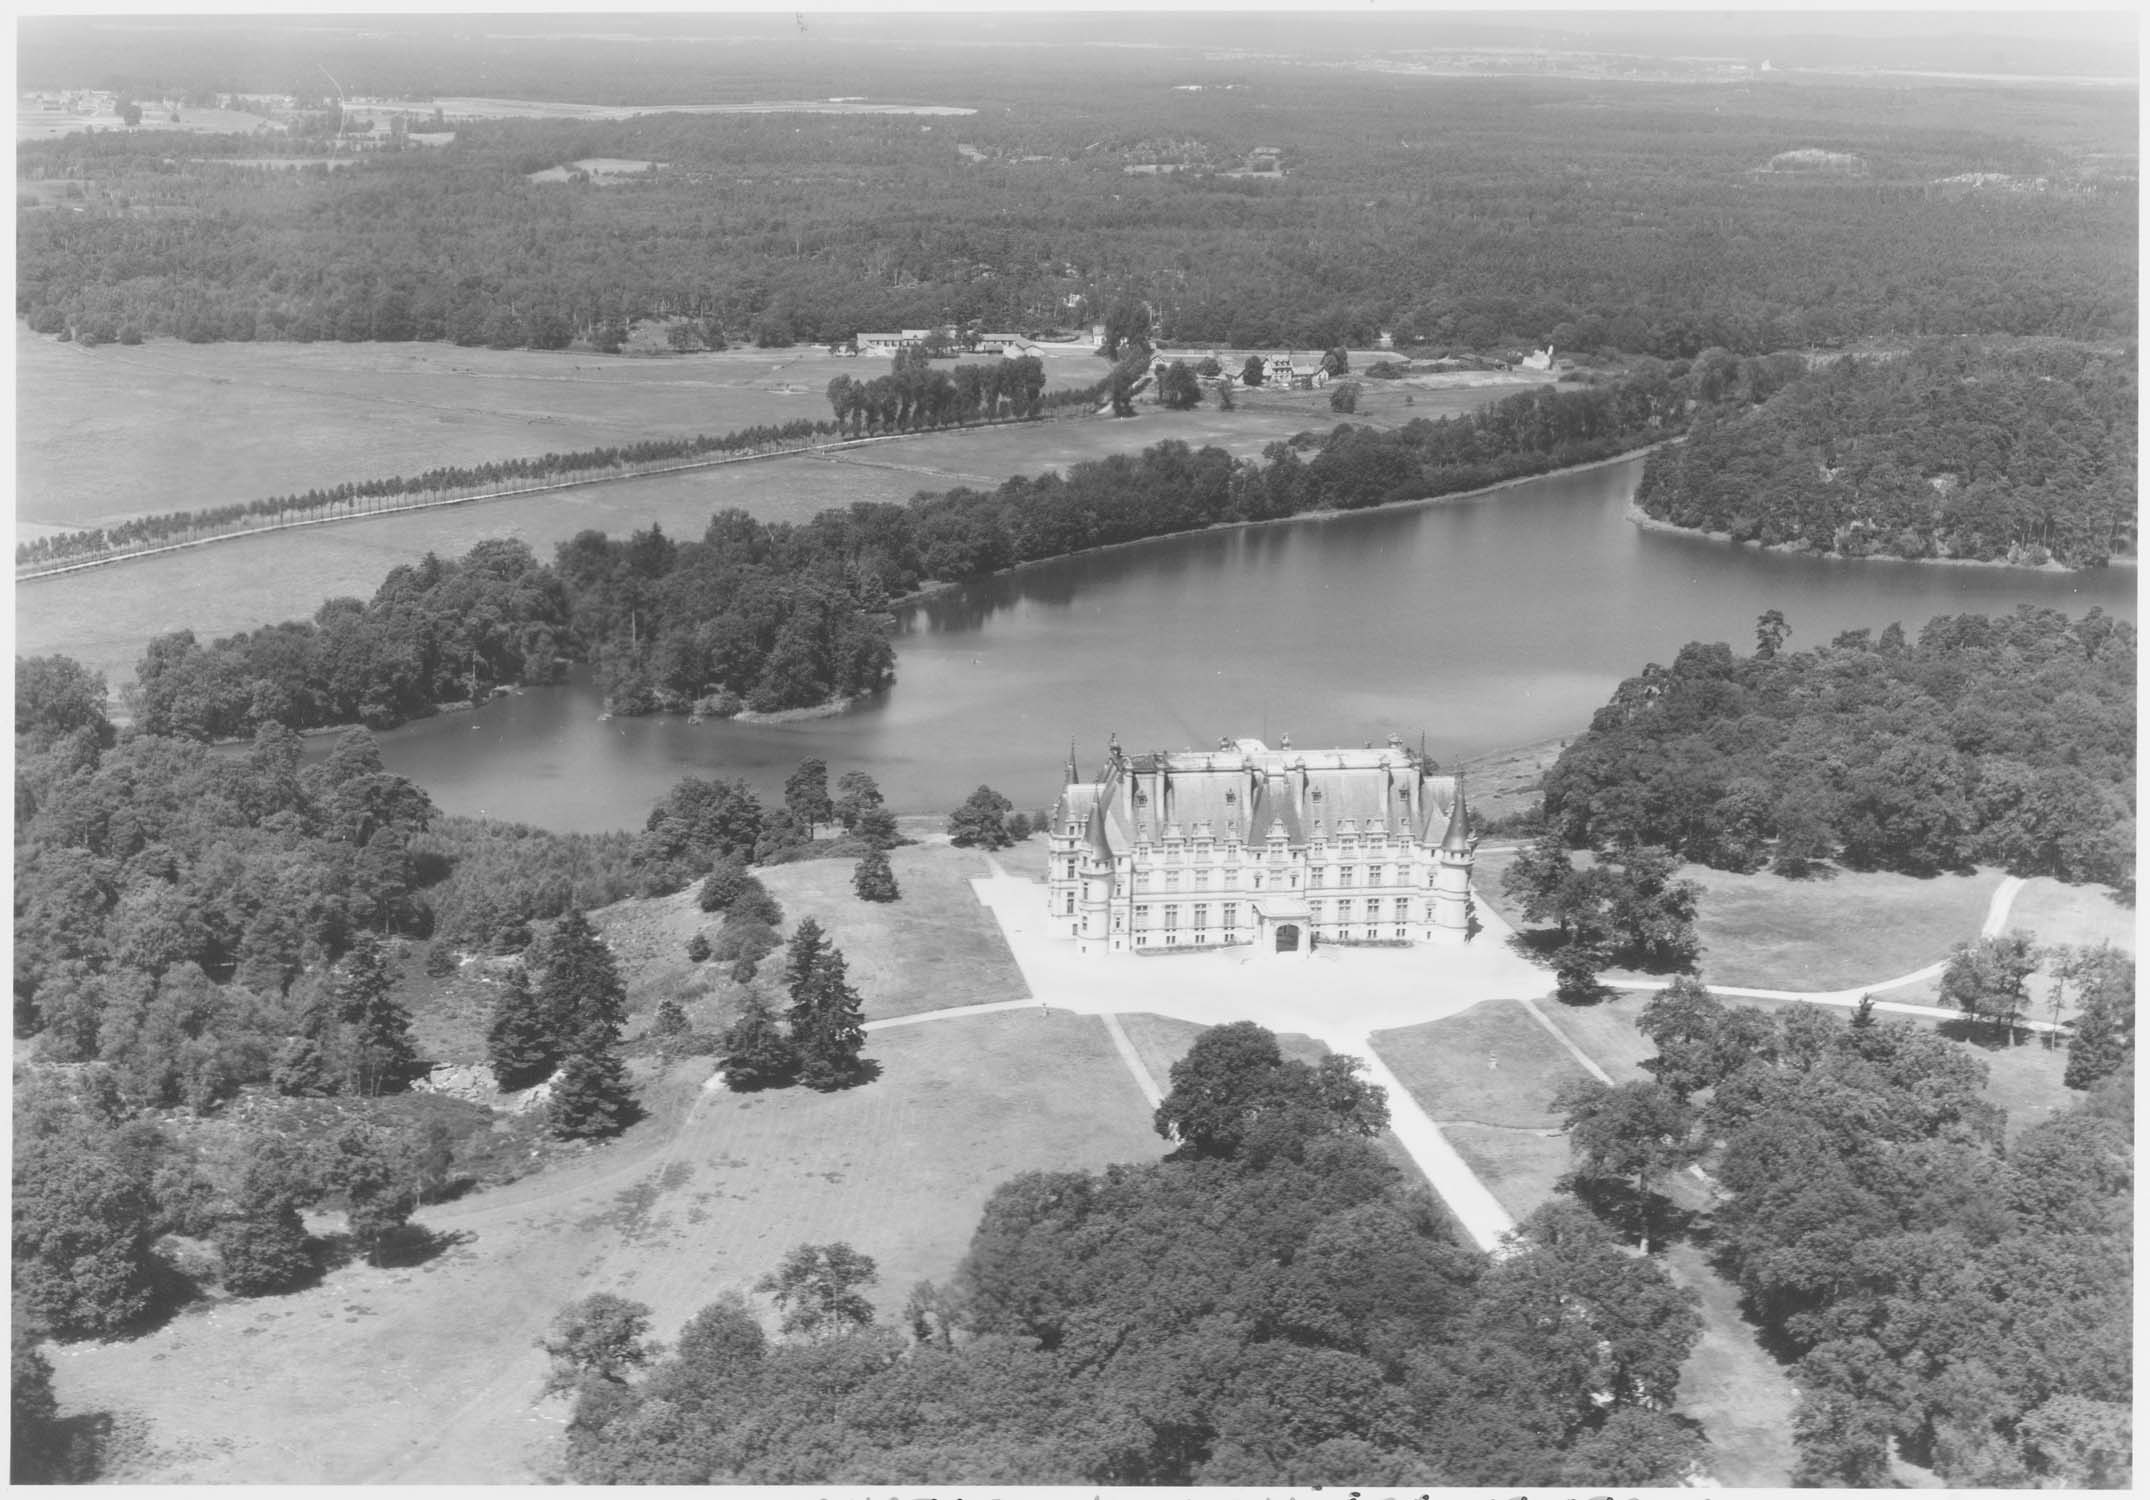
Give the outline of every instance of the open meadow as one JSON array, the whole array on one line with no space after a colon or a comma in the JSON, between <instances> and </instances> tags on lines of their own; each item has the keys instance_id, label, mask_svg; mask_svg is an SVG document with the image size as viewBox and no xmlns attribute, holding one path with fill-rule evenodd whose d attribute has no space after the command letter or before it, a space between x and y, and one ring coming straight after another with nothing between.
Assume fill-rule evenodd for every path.
<instances>
[{"instance_id":1,"label":"open meadow","mask_svg":"<svg viewBox=\"0 0 2150 1500\"><path fill-rule=\"evenodd\" d=\"M30 333L17 324L17 526L68 529L460 464L586 449L656 437L714 433L830 415L825 390L833 376L885 373L886 361L834 356L817 347L637 357L461 347L435 343L189 343L171 340L90 348ZM1093 382L1105 369L1093 356L1047 359L1048 391Z\"/></svg>"},{"instance_id":2,"label":"open meadow","mask_svg":"<svg viewBox=\"0 0 2150 1500\"><path fill-rule=\"evenodd\" d=\"M420 1212L418 1221L448 1242L443 1252L416 1267L335 1269L319 1286L279 1297L199 1304L160 1329L133 1340L56 1347L56 1388L67 1410L113 1413L133 1435L133 1453L111 1478L128 1483L530 1482L541 1478L566 1405L537 1399L546 1363L533 1343L565 1302L604 1289L649 1303L657 1336L669 1339L693 1312L727 1290L745 1291L794 1243L845 1240L880 1262L875 1304L892 1319L919 1278L948 1278L993 1187L1024 1170L1089 1169L1162 1155L1145 1102L1095 1017L1021 1010L875 1033L866 1052L883 1070L877 1082L831 1095L796 1089L749 1096L695 1088L708 1060L679 1063L664 1086L643 1085L654 1115L618 1141L562 1168Z\"/></svg>"},{"instance_id":3,"label":"open meadow","mask_svg":"<svg viewBox=\"0 0 2150 1500\"><path fill-rule=\"evenodd\" d=\"M736 506L765 521L801 522L826 509L861 502L903 503L921 491L983 486L1177 438L1253 458L1270 443L1334 422L1323 397L1301 393L1245 403L1237 412L1142 410L1136 419L1081 418L905 437L836 452L794 455L258 534L17 584L17 653L72 655L119 687L153 635L188 627L206 640L313 613L330 596L369 597L389 569L430 552L453 557L489 536L517 536L547 560L557 544L590 527L616 534L657 524L676 537L697 537L715 511ZM59 406L23 416L22 514L80 521L303 487L344 477L417 471L447 461L579 448L662 432L724 431L783 415L823 414L827 370L867 377L877 362L793 351L739 351L667 361L581 361L606 373L590 381L533 373L539 361L564 372L577 356L411 346L160 345L87 351L31 339L48 353L217 359L240 355L447 360L469 361L470 378L437 376L440 390L471 385L467 422L491 435L464 444L412 397L339 395L268 413L235 428L197 410L212 438L198 439L183 409L158 408L144 392L104 406L62 444L49 443ZM91 493L41 485L36 473L80 464L112 481L97 501L36 500L38 494ZM299 430L313 455L272 479L249 466L274 460L264 433ZM1068 353L1046 360L1055 383L1093 380L1102 362ZM163 431L175 457L169 469L150 441L123 435L123 418L140 400L149 433ZM1458 411L1500 397L1507 388L1479 386L1438 393L1442 407ZM218 447L222 488L210 496L184 488ZM159 475L155 498L126 503L109 492ZM48 452L34 457L30 442L40 423L48 427ZM400 450L388 428L426 429ZM98 411L88 384L75 393L83 411ZM374 374L342 383L398 384Z\"/></svg>"},{"instance_id":4,"label":"open meadow","mask_svg":"<svg viewBox=\"0 0 2150 1500\"><path fill-rule=\"evenodd\" d=\"M888 370L886 358L834 356L820 346L638 356L475 348L435 343L190 343L174 340L89 347L32 333L17 323L17 537L458 465L829 416L826 386L838 374L867 380ZM1326 391L1247 390L1239 396L1243 418L1205 408L1170 435L1231 445L1251 431L1267 440L1334 423ZM1364 381L1358 420L1383 425L1465 409L1525 384L1524 376L1428 377L1429 386ZM1086 345L1041 345L1048 392L1091 385L1108 369ZM1096 455L1077 440L1003 470L992 460L980 472L999 478ZM1143 419L1167 414L1145 406Z\"/></svg>"},{"instance_id":5,"label":"open meadow","mask_svg":"<svg viewBox=\"0 0 2150 1500\"><path fill-rule=\"evenodd\" d=\"M1947 958L1951 944L1975 938L2004 872L1994 869L1922 878L1887 872L1836 871L1826 878L1794 880L1766 873L1739 875L1692 863L1680 866L1676 876L1701 885L1696 928L1702 943L1700 974L1706 983L1804 991L1838 990L1893 978ZM1476 894L1513 925L1524 926L1516 901L1501 890L1501 878L1516 856L1489 848L1479 856L1475 877ZM1891 999L1919 998L1908 991L1891 993Z\"/></svg>"}]
</instances>

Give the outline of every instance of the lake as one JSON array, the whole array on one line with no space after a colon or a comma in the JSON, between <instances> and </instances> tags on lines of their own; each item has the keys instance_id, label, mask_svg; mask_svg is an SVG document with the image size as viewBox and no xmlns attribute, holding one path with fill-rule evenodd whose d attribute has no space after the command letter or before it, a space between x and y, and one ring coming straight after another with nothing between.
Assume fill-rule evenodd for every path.
<instances>
[{"instance_id":1,"label":"lake","mask_svg":"<svg viewBox=\"0 0 2150 1500\"><path fill-rule=\"evenodd\" d=\"M838 716L778 724L690 723L674 718L601 720L599 697L585 678L380 735L385 762L429 789L439 807L580 832L640 826L648 810L680 776L746 777L773 805L790 770L805 756L872 773L897 811L943 811L987 783L1028 811L1052 802L1071 740L1088 774L1114 732L1129 750L1210 746L1221 736L1291 737L1300 746L1355 745L1397 734L1445 762L1580 730L1621 679L1701 638L1751 651L1755 617L1774 607L1790 620L1792 650L1898 620L1912 633L1937 613L2004 612L2023 602L2136 618L2133 568L2074 573L1799 557L1641 529L1624 518L1643 463L1639 458L1466 498L1170 538L1037 565L913 605L898 620L896 686Z\"/></svg>"}]
</instances>

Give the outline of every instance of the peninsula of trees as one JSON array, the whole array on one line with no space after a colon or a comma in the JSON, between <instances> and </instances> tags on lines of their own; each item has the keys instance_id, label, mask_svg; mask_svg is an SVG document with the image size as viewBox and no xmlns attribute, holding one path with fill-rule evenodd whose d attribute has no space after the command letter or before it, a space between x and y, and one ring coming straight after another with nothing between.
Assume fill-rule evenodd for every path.
<instances>
[{"instance_id":1,"label":"peninsula of trees","mask_svg":"<svg viewBox=\"0 0 2150 1500\"><path fill-rule=\"evenodd\" d=\"M1722 420L1700 417L1684 444L1652 455L1635 502L1646 515L1669 523L1753 542L1842 555L2095 566L2136 549L2137 389L2134 351L2039 341L1922 343L1901 359L1842 358L1821 373L1789 385L1754 409Z\"/></svg>"},{"instance_id":2,"label":"peninsula of trees","mask_svg":"<svg viewBox=\"0 0 2150 1500\"><path fill-rule=\"evenodd\" d=\"M1653 664L1623 683L1545 777L1546 826L1571 844L1610 848L1661 847L1717 868L1802 874L1818 861L1920 874L1991 862L2018 873L2134 887L2137 631L2094 608L2080 618L2024 605L2008 616L1937 616L1912 638L1899 626L1847 632L1805 651L1785 650L1793 626L1774 610L1761 617L1754 654L1737 657L1726 644L1689 643L1668 668Z\"/></svg>"}]
</instances>

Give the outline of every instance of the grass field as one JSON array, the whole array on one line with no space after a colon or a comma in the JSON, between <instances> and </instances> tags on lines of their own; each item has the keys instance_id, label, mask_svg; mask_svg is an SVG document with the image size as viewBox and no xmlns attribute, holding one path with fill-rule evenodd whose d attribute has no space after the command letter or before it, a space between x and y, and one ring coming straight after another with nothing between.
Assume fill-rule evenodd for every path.
<instances>
[{"instance_id":1,"label":"grass field","mask_svg":"<svg viewBox=\"0 0 2150 1500\"><path fill-rule=\"evenodd\" d=\"M1519 1221L1555 1196L1558 1182L1572 1165L1570 1149L1565 1135L1471 1124L1443 1123L1442 1134L1510 1216Z\"/></svg>"},{"instance_id":2,"label":"grass field","mask_svg":"<svg viewBox=\"0 0 2150 1500\"><path fill-rule=\"evenodd\" d=\"M1639 1063L1655 1055L1655 1046L1637 1030L1636 1020L1649 998L1649 994L1616 992L1588 1006L1570 1006L1548 998L1539 1002L1539 1010L1580 1050L1619 1083L1650 1078Z\"/></svg>"},{"instance_id":3,"label":"grass field","mask_svg":"<svg viewBox=\"0 0 2150 1500\"><path fill-rule=\"evenodd\" d=\"M1376 1049L1430 1117L1445 1127L1451 1121L1528 1129L1555 1127L1560 1121L1548 1102L1560 1086L1588 1075L1516 1001L1493 999L1436 1022L1374 1034Z\"/></svg>"},{"instance_id":4,"label":"grass field","mask_svg":"<svg viewBox=\"0 0 2150 1500\"><path fill-rule=\"evenodd\" d=\"M1320 415L1284 406L1226 414L1206 409L1180 414L1148 408L1136 420L1079 420L936 434L831 455L787 457L269 533L17 585L17 652L28 655L62 652L105 674L115 688L129 678L150 637L188 627L206 640L314 613L326 598L370 597L389 569L430 552L455 557L489 536L519 536L546 560L557 544L590 527L618 534L657 523L677 537L699 537L714 511L735 506L766 521L801 522L827 508L865 501L904 503L920 491L993 484L1089 458L1134 451L1169 438L1221 445L1244 457L1309 426L1330 425L1324 402ZM33 457L34 422L25 418L19 489L23 515L65 514L30 498L52 490L31 476L36 464L96 466L108 452L139 490L157 474L156 496L132 510L168 510L184 502L166 483L162 457L99 425L68 440L62 456ZM638 389L621 376L608 382L604 399L619 409L601 419L617 424L629 408L651 410L631 431L582 439L551 426L543 441L519 442L491 453L560 450L666 429L661 414L682 398L653 378ZM338 475L369 429L331 414L318 423L300 414L268 418L306 433ZM410 472L471 454L428 442L405 452L377 433L364 473ZM248 454L263 446L256 436L220 459L228 488L249 495L318 482L318 465L282 484L251 483ZM763 398L724 387L725 420L690 422L676 430L728 430L751 420L733 405ZM198 357L215 350L320 351L322 346L175 346ZM1498 388L1450 392L1459 408L1498 396ZM173 473L185 473L189 439L173 437ZM668 362L621 362L628 371L676 369ZM865 361L800 355L863 372ZM455 356L511 358L506 352L454 350ZM154 431L164 420L152 406L144 422ZM706 382L695 402L717 400ZM599 423L594 416L546 421ZM540 383L516 373L502 382ZM574 359L523 354L518 359Z\"/></svg>"},{"instance_id":5,"label":"grass field","mask_svg":"<svg viewBox=\"0 0 2150 1500\"><path fill-rule=\"evenodd\" d=\"M2104 942L2133 953L2136 946L2137 912L2115 900L2108 887L2069 885L2044 876L2029 880L2014 900L2007 926L2029 932L2040 945L2093 945Z\"/></svg>"},{"instance_id":6,"label":"grass field","mask_svg":"<svg viewBox=\"0 0 2150 1500\"><path fill-rule=\"evenodd\" d=\"M1677 1241L1664 1249L1662 1263L1677 1283L1698 1293L1704 1318L1702 1337L1682 1368L1676 1411L1702 1423L1710 1444L1709 1476L1719 1485L1737 1488L1788 1488L1796 1458L1792 1442L1792 1417L1797 1395L1786 1370L1762 1349L1739 1311L1740 1292L1709 1264L1705 1249L1689 1241Z\"/></svg>"},{"instance_id":7,"label":"grass field","mask_svg":"<svg viewBox=\"0 0 2150 1500\"><path fill-rule=\"evenodd\" d=\"M727 1288L744 1290L792 1244L844 1239L879 1261L878 1307L893 1316L918 1278L950 1275L992 1188L1019 1172L1155 1159L1163 1153L1140 1094L1094 1017L996 1013L875 1034L867 1051L883 1068L879 1082L843 1093L703 1094L685 1122L664 1114L575 1165L421 1213L419 1221L457 1242L429 1263L397 1270L345 1267L316 1288L282 1297L207 1305L136 1341L62 1347L55 1352L57 1394L68 1411L110 1411L146 1425L144 1449L117 1479L129 1482L525 1482L543 1477L564 1412L559 1402L535 1403L544 1361L532 1343L564 1302L604 1289L649 1303L660 1338Z\"/></svg>"},{"instance_id":8,"label":"grass field","mask_svg":"<svg viewBox=\"0 0 2150 1500\"><path fill-rule=\"evenodd\" d=\"M829 414L825 390L833 375L870 376L876 361L831 356L821 349L737 350L649 359L430 344L252 343L192 344L171 340L87 348L30 333L17 324L17 521L36 525L77 527L463 463L591 448L654 436L714 433ZM1047 361L1048 390L1090 383L1102 373L1102 361L1058 357Z\"/></svg>"},{"instance_id":9,"label":"grass field","mask_svg":"<svg viewBox=\"0 0 2150 1500\"><path fill-rule=\"evenodd\" d=\"M1822 991L1850 988L1896 977L1946 958L1952 943L1977 937L1991 897L2004 876L1999 870L1921 878L1895 874L1840 871L1830 879L1794 881L1765 873L1738 875L1688 863L1677 874L1702 886L1696 929L1703 945L1701 972L1705 982L1761 988ZM1513 900L1502 893L1499 880L1515 856L1489 852L1480 854L1474 877L1477 893L1513 924L1523 925Z\"/></svg>"},{"instance_id":10,"label":"grass field","mask_svg":"<svg viewBox=\"0 0 2150 1500\"><path fill-rule=\"evenodd\" d=\"M189 343L173 340L89 348L30 333L17 324L17 534L107 524L134 515L196 508L448 465L604 446L653 436L715 433L829 414L824 390L836 374L868 380L888 368L880 358L834 356L818 346L635 358L571 351L494 350L425 343ZM1176 435L1254 452L1273 439L1335 424L1326 393L1251 390L1237 412L1168 413L1146 405L1135 421L1107 425L1145 435L1136 445ZM1519 378L1487 377L1475 383L1427 388L1366 381L1356 421L1382 425L1464 410L1523 386ZM1045 346L1048 392L1094 384L1107 366L1084 346ZM1093 455L1078 439L1059 458L1048 453L1004 469L999 458L971 460L994 479Z\"/></svg>"}]
</instances>

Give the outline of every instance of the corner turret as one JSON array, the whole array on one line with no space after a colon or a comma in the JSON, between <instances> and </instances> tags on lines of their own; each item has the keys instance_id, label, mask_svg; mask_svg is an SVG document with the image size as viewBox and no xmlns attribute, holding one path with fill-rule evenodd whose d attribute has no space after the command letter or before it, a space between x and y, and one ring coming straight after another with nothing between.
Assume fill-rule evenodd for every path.
<instances>
[{"instance_id":1,"label":"corner turret","mask_svg":"<svg viewBox=\"0 0 2150 1500\"><path fill-rule=\"evenodd\" d=\"M1459 773L1454 779L1452 800L1446 830L1437 852L1433 889L1432 941L1443 944L1460 944L1468 940L1472 915L1471 878L1473 861L1472 842L1469 836L1463 778Z\"/></svg>"}]
</instances>

